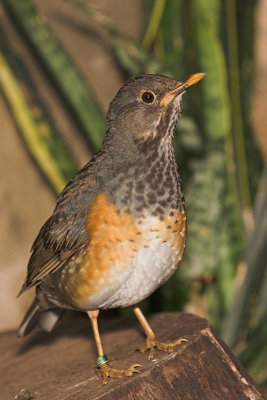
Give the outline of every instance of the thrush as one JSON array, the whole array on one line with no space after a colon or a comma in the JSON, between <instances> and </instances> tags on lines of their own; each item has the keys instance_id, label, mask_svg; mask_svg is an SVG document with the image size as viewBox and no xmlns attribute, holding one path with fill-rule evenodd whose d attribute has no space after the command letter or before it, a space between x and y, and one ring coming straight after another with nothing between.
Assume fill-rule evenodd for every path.
<instances>
[{"instance_id":1,"label":"thrush","mask_svg":"<svg viewBox=\"0 0 267 400\"><path fill-rule=\"evenodd\" d=\"M97 321L99 310L131 306L147 336L145 347L139 347L140 351L150 350L149 358L153 358L154 348L170 353L183 339L170 343L159 342L137 304L166 282L175 271L183 256L186 239L186 213L184 197L173 148L173 132L182 109L182 97L186 90L204 77L205 73L196 73L180 81L161 75L144 75L128 81L118 92L109 107L107 115L107 130L101 149L74 177L60 194L52 216L45 222L33 244L25 281L19 294L32 287L36 286L36 295L19 328L18 337L26 336L34 327L50 332L56 325L65 308L87 312L91 321L98 352L98 375L102 377L105 384L109 378L120 378L140 371L136 364L124 369L115 369L110 366L101 344Z\"/></svg>"}]
</instances>

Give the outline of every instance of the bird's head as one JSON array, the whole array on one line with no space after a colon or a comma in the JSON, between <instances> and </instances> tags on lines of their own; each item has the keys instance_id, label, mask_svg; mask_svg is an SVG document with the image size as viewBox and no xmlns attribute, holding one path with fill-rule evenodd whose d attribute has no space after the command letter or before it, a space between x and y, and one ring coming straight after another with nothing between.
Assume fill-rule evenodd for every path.
<instances>
[{"instance_id":1,"label":"bird's head","mask_svg":"<svg viewBox=\"0 0 267 400\"><path fill-rule=\"evenodd\" d=\"M205 76L205 73L196 73L182 80L178 81L166 76L158 75L144 75L130 80L120 89L110 105L107 115L108 130L112 129L132 135L137 142L144 142L148 140L150 142L157 137L162 138L171 135L182 109L182 97L186 90Z\"/></svg>"}]
</instances>

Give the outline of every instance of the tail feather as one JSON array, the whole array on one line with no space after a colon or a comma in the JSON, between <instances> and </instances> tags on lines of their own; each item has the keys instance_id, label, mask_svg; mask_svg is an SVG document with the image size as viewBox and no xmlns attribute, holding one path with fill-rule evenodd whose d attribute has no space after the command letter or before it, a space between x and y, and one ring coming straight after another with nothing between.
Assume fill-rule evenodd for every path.
<instances>
[{"instance_id":1,"label":"tail feather","mask_svg":"<svg viewBox=\"0 0 267 400\"><path fill-rule=\"evenodd\" d=\"M37 325L38 329L42 330L43 331L50 332L56 327L60 320L65 310L61 308L56 308L54 309L53 309L41 312L41 314Z\"/></svg>"},{"instance_id":2,"label":"tail feather","mask_svg":"<svg viewBox=\"0 0 267 400\"><path fill-rule=\"evenodd\" d=\"M25 336L31 332L35 328L40 330L49 332L52 331L60 320L65 310L61 308L53 308L45 309L40 303L40 299L36 296L33 302L26 313L24 318L19 327L17 335L20 338Z\"/></svg>"},{"instance_id":3,"label":"tail feather","mask_svg":"<svg viewBox=\"0 0 267 400\"><path fill-rule=\"evenodd\" d=\"M39 302L37 298L36 297L26 313L25 317L21 323L18 331L17 336L21 338L31 332L38 323L40 317L40 313L39 308L40 310Z\"/></svg>"}]
</instances>

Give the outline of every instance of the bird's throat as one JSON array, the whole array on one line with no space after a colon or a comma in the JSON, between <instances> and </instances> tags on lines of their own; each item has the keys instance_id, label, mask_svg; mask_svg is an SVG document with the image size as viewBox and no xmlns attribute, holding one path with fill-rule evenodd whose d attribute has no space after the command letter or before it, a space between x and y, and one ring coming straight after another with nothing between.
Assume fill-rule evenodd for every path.
<instances>
[{"instance_id":1,"label":"bird's throat","mask_svg":"<svg viewBox=\"0 0 267 400\"><path fill-rule=\"evenodd\" d=\"M155 216L162 217L164 213L173 211L182 207L184 203L184 199L181 186L180 178L175 160L172 137L166 137L158 140L158 138L143 143L132 155L133 159L129 156L121 160L120 164L110 166L113 172L109 179L105 179L103 183L103 190L117 207L127 212L130 212L137 216L146 216L150 215Z\"/></svg>"}]
</instances>

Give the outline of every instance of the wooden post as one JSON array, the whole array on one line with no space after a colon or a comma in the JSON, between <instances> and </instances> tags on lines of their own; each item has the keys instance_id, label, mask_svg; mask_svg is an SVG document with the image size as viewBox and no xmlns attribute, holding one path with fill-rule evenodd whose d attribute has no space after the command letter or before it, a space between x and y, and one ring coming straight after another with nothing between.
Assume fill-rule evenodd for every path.
<instances>
[{"instance_id":1,"label":"wooden post","mask_svg":"<svg viewBox=\"0 0 267 400\"><path fill-rule=\"evenodd\" d=\"M155 360L148 361L148 354L134 351L135 345L143 344L144 336L136 319L128 320L117 318L101 318L99 324L104 350L109 357L111 366L122 368L136 363L142 365L141 374L135 374L131 377L118 380L112 380L106 385L96 376L95 369L96 350L89 321L77 313L69 318L64 318L61 325L52 333L37 333L26 339L17 339L14 332L0 334L0 399L13 399L17 395L19 400L33 398L37 400L84 400L95 399L108 400L112 399L151 400L216 400L256 400L264 398L250 377L215 332L207 321L189 314L164 313L152 315L148 320L160 341L171 341L181 337L188 340L177 347L173 353L168 354L155 350Z\"/></svg>"}]
</instances>

